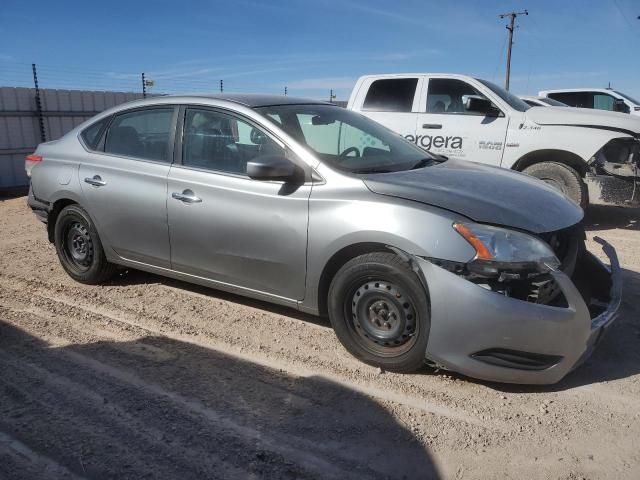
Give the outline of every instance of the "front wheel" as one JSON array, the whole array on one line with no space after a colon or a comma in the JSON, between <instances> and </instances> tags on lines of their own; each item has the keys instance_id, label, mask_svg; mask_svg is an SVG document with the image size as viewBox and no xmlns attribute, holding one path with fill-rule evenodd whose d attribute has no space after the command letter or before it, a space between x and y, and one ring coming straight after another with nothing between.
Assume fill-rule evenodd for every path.
<instances>
[{"instance_id":1,"label":"front wheel","mask_svg":"<svg viewBox=\"0 0 640 480\"><path fill-rule=\"evenodd\" d=\"M99 236L91 219L84 209L77 205L73 204L64 208L59 214L56 221L54 231L54 241L57 254L61 264L67 273L76 281L87 284L96 284L106 281L115 273L117 267L107 261Z\"/></svg>"},{"instance_id":2,"label":"front wheel","mask_svg":"<svg viewBox=\"0 0 640 480\"><path fill-rule=\"evenodd\" d=\"M532 165L523 170L523 173L533 176L552 186L566 195L583 208L586 209L588 202L588 190L586 185L578 172L574 169L564 164L556 162L540 162Z\"/></svg>"},{"instance_id":3,"label":"front wheel","mask_svg":"<svg viewBox=\"0 0 640 480\"><path fill-rule=\"evenodd\" d=\"M339 340L352 355L366 363L386 370L400 372L413 372L424 364L430 324L427 294L416 275L402 259L391 253L376 252L356 257L345 264L334 277L329 290L328 306L330 321Z\"/></svg>"}]
</instances>

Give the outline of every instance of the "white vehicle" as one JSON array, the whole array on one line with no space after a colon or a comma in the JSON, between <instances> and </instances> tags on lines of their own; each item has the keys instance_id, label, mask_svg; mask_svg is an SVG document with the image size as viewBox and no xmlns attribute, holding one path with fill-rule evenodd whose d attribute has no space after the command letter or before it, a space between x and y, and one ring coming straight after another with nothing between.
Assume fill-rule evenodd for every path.
<instances>
[{"instance_id":1,"label":"white vehicle","mask_svg":"<svg viewBox=\"0 0 640 480\"><path fill-rule=\"evenodd\" d=\"M618 113L563 107L531 107L514 95L490 82L462 75L418 73L371 75L360 77L352 92L347 107L379 122L432 153L469 160L524 172L552 184L583 207L590 203L624 205L638 204L640 196L640 118Z\"/></svg>"},{"instance_id":2,"label":"white vehicle","mask_svg":"<svg viewBox=\"0 0 640 480\"><path fill-rule=\"evenodd\" d=\"M612 111L640 116L640 101L636 100L628 95L622 93L608 88L585 88L583 89L561 89L540 91L538 96L553 99L574 107Z\"/></svg>"},{"instance_id":3,"label":"white vehicle","mask_svg":"<svg viewBox=\"0 0 640 480\"><path fill-rule=\"evenodd\" d=\"M519 98L532 107L537 106L550 107L548 106L567 107L568 105L554 99L545 97L527 96L520 96Z\"/></svg>"}]
</instances>

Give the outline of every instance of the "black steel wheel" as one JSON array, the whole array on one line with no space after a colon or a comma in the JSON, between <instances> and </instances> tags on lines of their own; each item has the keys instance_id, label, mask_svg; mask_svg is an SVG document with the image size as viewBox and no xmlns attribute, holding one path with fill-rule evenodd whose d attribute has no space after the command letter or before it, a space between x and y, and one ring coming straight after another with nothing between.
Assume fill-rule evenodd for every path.
<instances>
[{"instance_id":1,"label":"black steel wheel","mask_svg":"<svg viewBox=\"0 0 640 480\"><path fill-rule=\"evenodd\" d=\"M88 214L78 205L73 204L66 207L60 212L56 220L54 231L54 241L59 259L66 272L73 278L81 283L94 284L100 283L112 276L115 271L115 266L106 260L100 239L92 221Z\"/></svg>"},{"instance_id":2,"label":"black steel wheel","mask_svg":"<svg viewBox=\"0 0 640 480\"><path fill-rule=\"evenodd\" d=\"M415 274L403 260L391 253L377 252L360 256L346 263L335 276L330 287L328 302L330 319L337 336L348 351L358 358L372 365L391 371L407 372L414 371L424 364L430 322L427 293Z\"/></svg>"}]
</instances>

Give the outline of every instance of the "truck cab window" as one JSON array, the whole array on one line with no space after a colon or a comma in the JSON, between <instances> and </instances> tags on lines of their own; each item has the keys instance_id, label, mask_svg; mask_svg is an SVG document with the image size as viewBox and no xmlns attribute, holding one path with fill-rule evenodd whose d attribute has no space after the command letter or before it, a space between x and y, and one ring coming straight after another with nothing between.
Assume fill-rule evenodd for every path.
<instances>
[{"instance_id":1,"label":"truck cab window","mask_svg":"<svg viewBox=\"0 0 640 480\"><path fill-rule=\"evenodd\" d=\"M429 80L426 110L427 113L448 113L471 114L465 110L464 103L464 97L473 95L485 97L479 91L467 83L463 81L455 79L445 79L435 78Z\"/></svg>"},{"instance_id":2,"label":"truck cab window","mask_svg":"<svg viewBox=\"0 0 640 480\"><path fill-rule=\"evenodd\" d=\"M397 79L383 79L374 81L371 85L367 94L362 108L367 111L390 112L411 112L415 95L418 78L399 78Z\"/></svg>"}]
</instances>

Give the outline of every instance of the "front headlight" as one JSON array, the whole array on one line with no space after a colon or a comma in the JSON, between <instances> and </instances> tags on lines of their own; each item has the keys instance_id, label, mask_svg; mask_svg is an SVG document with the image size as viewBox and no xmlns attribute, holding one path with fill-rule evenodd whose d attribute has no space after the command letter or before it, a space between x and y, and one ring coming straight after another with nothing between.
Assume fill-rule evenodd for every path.
<instances>
[{"instance_id":1,"label":"front headlight","mask_svg":"<svg viewBox=\"0 0 640 480\"><path fill-rule=\"evenodd\" d=\"M475 248L476 256L467 265L469 271L482 276L494 276L513 273L519 277L523 274L537 274L556 270L560 267L560 262L550 247L543 241L527 234L511 230L474 223L454 223L453 228Z\"/></svg>"}]
</instances>

